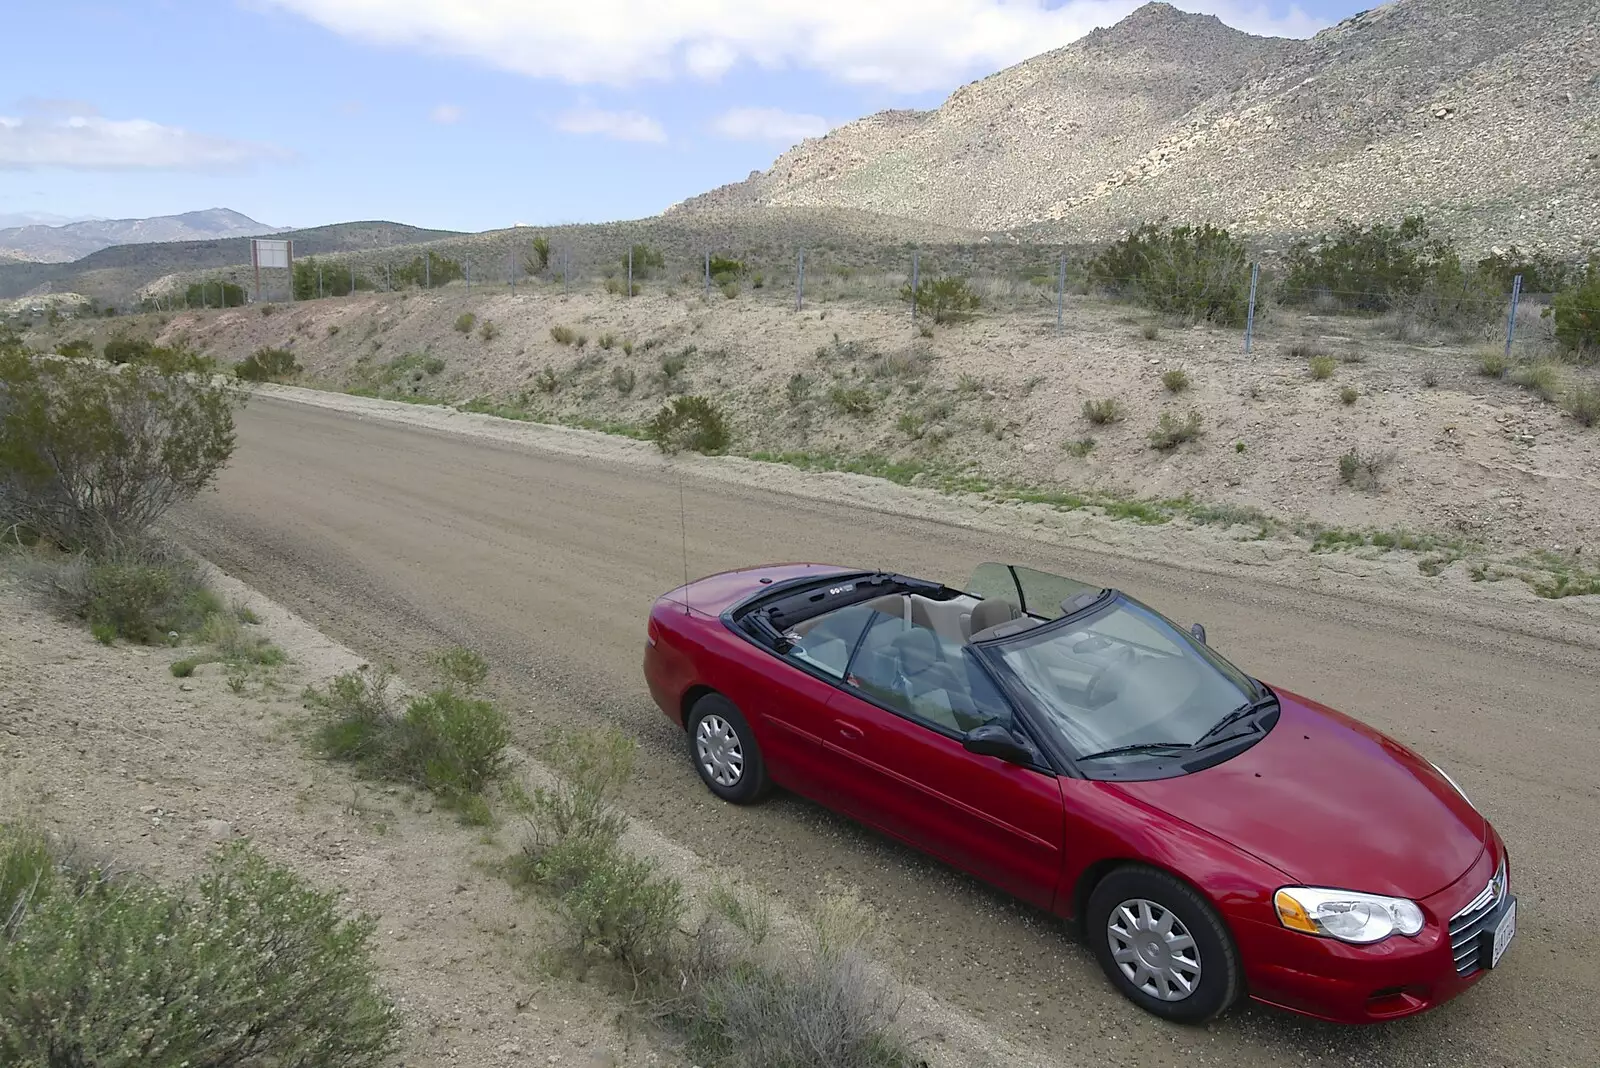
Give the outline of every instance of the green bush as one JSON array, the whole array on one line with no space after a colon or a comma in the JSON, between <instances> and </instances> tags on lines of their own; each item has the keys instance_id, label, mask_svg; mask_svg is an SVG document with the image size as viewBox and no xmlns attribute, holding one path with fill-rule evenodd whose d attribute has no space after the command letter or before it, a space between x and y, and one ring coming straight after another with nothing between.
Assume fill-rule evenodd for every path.
<instances>
[{"instance_id":1,"label":"green bush","mask_svg":"<svg viewBox=\"0 0 1600 1068\"><path fill-rule=\"evenodd\" d=\"M378 983L371 917L344 918L336 893L313 889L286 867L272 864L245 842L230 844L212 858L208 871L190 887L177 891L69 856L59 856L42 837L14 828L0 828L0 1063L24 1068L91 1065L100 1068L268 1066L291 1068L372 1068L389 1062L398 1047L399 1021Z\"/></svg>"},{"instance_id":2,"label":"green bush","mask_svg":"<svg viewBox=\"0 0 1600 1068\"><path fill-rule=\"evenodd\" d=\"M1339 397L1342 404L1346 406L1351 406L1355 404L1359 398L1359 392L1354 386L1345 386L1340 391Z\"/></svg>"},{"instance_id":3,"label":"green bush","mask_svg":"<svg viewBox=\"0 0 1600 1068\"><path fill-rule=\"evenodd\" d=\"M1173 393L1179 393L1188 389L1191 383L1187 371L1181 367L1174 367L1164 370L1161 376L1162 383L1167 391Z\"/></svg>"},{"instance_id":4,"label":"green bush","mask_svg":"<svg viewBox=\"0 0 1600 1068\"><path fill-rule=\"evenodd\" d=\"M848 415L866 415L874 411L876 407L875 397L865 388L858 386L851 387L839 384L830 388L828 395L830 402L838 412Z\"/></svg>"},{"instance_id":5,"label":"green bush","mask_svg":"<svg viewBox=\"0 0 1600 1068\"><path fill-rule=\"evenodd\" d=\"M1341 481L1359 488L1374 490L1378 488L1381 474L1391 465L1395 458L1393 451L1379 451L1365 452L1353 447L1338 459L1338 468Z\"/></svg>"},{"instance_id":6,"label":"green bush","mask_svg":"<svg viewBox=\"0 0 1600 1068\"><path fill-rule=\"evenodd\" d=\"M1082 412L1085 419L1094 425L1107 425L1121 421L1124 417L1122 407L1119 401L1114 398L1108 398L1097 400L1088 400L1083 403Z\"/></svg>"},{"instance_id":7,"label":"green bush","mask_svg":"<svg viewBox=\"0 0 1600 1068\"><path fill-rule=\"evenodd\" d=\"M211 308L244 306L247 301L246 293L243 287L233 283L223 282L201 282L191 284L187 287L184 298L186 307L196 308L205 307Z\"/></svg>"},{"instance_id":8,"label":"green bush","mask_svg":"<svg viewBox=\"0 0 1600 1068\"><path fill-rule=\"evenodd\" d=\"M981 304L980 296L972 290L966 279L955 276L942 276L920 281L914 294L909 283L903 286L900 294L902 300L913 303L919 312L932 318L935 325L970 319Z\"/></svg>"},{"instance_id":9,"label":"green bush","mask_svg":"<svg viewBox=\"0 0 1600 1068\"><path fill-rule=\"evenodd\" d=\"M1159 451L1171 450L1181 444L1198 438L1202 432L1202 419L1199 412L1191 410L1181 420L1168 411L1161 412L1156 427L1149 436L1151 447Z\"/></svg>"},{"instance_id":10,"label":"green bush","mask_svg":"<svg viewBox=\"0 0 1600 1068\"><path fill-rule=\"evenodd\" d=\"M700 396L677 396L665 405L646 426L647 436L664 452L669 454L687 450L710 455L725 452L731 441L731 430L725 416L715 402Z\"/></svg>"},{"instance_id":11,"label":"green bush","mask_svg":"<svg viewBox=\"0 0 1600 1068\"><path fill-rule=\"evenodd\" d=\"M254 382L283 382L299 374L303 370L290 350L278 348L261 348L234 366L234 373L239 379Z\"/></svg>"},{"instance_id":12,"label":"green bush","mask_svg":"<svg viewBox=\"0 0 1600 1068\"><path fill-rule=\"evenodd\" d=\"M470 334L476 323L476 317L474 313L466 312L459 316L454 323L454 329L458 332L464 334Z\"/></svg>"},{"instance_id":13,"label":"green bush","mask_svg":"<svg viewBox=\"0 0 1600 1068\"><path fill-rule=\"evenodd\" d=\"M490 343L500 336L500 329L497 324L491 321L485 321L480 325L479 332L479 339L485 343Z\"/></svg>"},{"instance_id":14,"label":"green bush","mask_svg":"<svg viewBox=\"0 0 1600 1068\"><path fill-rule=\"evenodd\" d=\"M1345 221L1335 233L1295 242L1290 248L1279 299L1290 305L1332 300L1338 308L1368 312L1388 311L1420 293L1440 261L1452 253L1448 242L1432 237L1422 216L1408 216L1396 227L1381 223L1364 226Z\"/></svg>"},{"instance_id":15,"label":"green bush","mask_svg":"<svg viewBox=\"0 0 1600 1068\"><path fill-rule=\"evenodd\" d=\"M578 334L571 328L563 325L552 326L550 332L551 338L560 345L567 346L573 344Z\"/></svg>"},{"instance_id":16,"label":"green bush","mask_svg":"<svg viewBox=\"0 0 1600 1068\"><path fill-rule=\"evenodd\" d=\"M542 234L532 239L530 255L524 259L524 270L529 275L538 275L548 269L551 252L551 245L549 239Z\"/></svg>"},{"instance_id":17,"label":"green bush","mask_svg":"<svg viewBox=\"0 0 1600 1068\"><path fill-rule=\"evenodd\" d=\"M110 339L105 343L102 352L103 357L107 362L118 365L141 362L147 359L155 348L154 344L147 340L123 336Z\"/></svg>"},{"instance_id":18,"label":"green bush","mask_svg":"<svg viewBox=\"0 0 1600 1068\"><path fill-rule=\"evenodd\" d=\"M201 362L177 350L164 350L164 356L151 362L112 368L80 361L35 361L23 354L0 355L0 528L17 523L65 549L98 551L138 537L174 505L191 498L208 485L231 456L235 440L233 410L243 399L238 390L192 373Z\"/></svg>"},{"instance_id":19,"label":"green bush","mask_svg":"<svg viewBox=\"0 0 1600 1068\"><path fill-rule=\"evenodd\" d=\"M1477 368L1479 374L1485 377L1494 378L1500 378L1504 376L1508 367L1507 359L1502 349L1495 347L1482 350L1479 357Z\"/></svg>"},{"instance_id":20,"label":"green bush","mask_svg":"<svg viewBox=\"0 0 1600 1068\"><path fill-rule=\"evenodd\" d=\"M58 345L56 349L57 354L68 358L79 359L90 358L94 356L94 347L92 341L85 338L81 338Z\"/></svg>"},{"instance_id":21,"label":"green bush","mask_svg":"<svg viewBox=\"0 0 1600 1068\"><path fill-rule=\"evenodd\" d=\"M488 668L470 651L457 649L435 658L442 682L431 691L408 701L404 711L397 711L389 693L388 674L359 670L336 677L323 691L308 691L308 698L322 712L315 739L321 751L329 758L350 761L369 774L422 787L469 813L476 811L474 803L490 784L503 777L506 769L504 750L510 742L509 726L503 712L492 702L477 695Z\"/></svg>"},{"instance_id":22,"label":"green bush","mask_svg":"<svg viewBox=\"0 0 1600 1068\"><path fill-rule=\"evenodd\" d=\"M739 295L740 289L738 282L729 281L721 284L720 290L725 299L730 300L736 299Z\"/></svg>"},{"instance_id":23,"label":"green bush","mask_svg":"<svg viewBox=\"0 0 1600 1068\"><path fill-rule=\"evenodd\" d=\"M631 250L633 278L637 280L650 277L655 270L663 269L665 264L664 255L660 250L644 244L634 244ZM629 254L625 253L618 262L625 269L629 262Z\"/></svg>"},{"instance_id":24,"label":"green bush","mask_svg":"<svg viewBox=\"0 0 1600 1068\"><path fill-rule=\"evenodd\" d=\"M713 281L720 284L731 280L735 280L746 272L745 264L739 260L715 255L711 255L709 263L709 269Z\"/></svg>"},{"instance_id":25,"label":"green bush","mask_svg":"<svg viewBox=\"0 0 1600 1068\"><path fill-rule=\"evenodd\" d=\"M1096 287L1161 312L1181 316L1193 321L1205 320L1227 325L1242 324L1248 315L1250 268L1247 250L1226 231L1207 224L1201 227L1180 226L1165 230L1152 223L1147 223L1095 256L1088 265L1089 282Z\"/></svg>"},{"instance_id":26,"label":"green bush","mask_svg":"<svg viewBox=\"0 0 1600 1068\"><path fill-rule=\"evenodd\" d=\"M1562 384L1561 369L1556 364L1545 362L1520 365L1512 370L1509 377L1514 384L1533 392L1546 402L1554 402L1560 393Z\"/></svg>"},{"instance_id":27,"label":"green bush","mask_svg":"<svg viewBox=\"0 0 1600 1068\"><path fill-rule=\"evenodd\" d=\"M353 275L350 264L320 263L314 257L294 261L292 276L293 296L295 300L310 300L322 296L331 297L348 296L354 291L375 289L373 282L359 272ZM414 282L421 283L422 262L419 257L413 264L395 270L395 281L400 283L412 265L418 273ZM444 284L440 278L441 262L452 263L435 257L433 265L434 285ZM453 277L460 277L460 265L456 263L457 274Z\"/></svg>"},{"instance_id":28,"label":"green bush","mask_svg":"<svg viewBox=\"0 0 1600 1068\"><path fill-rule=\"evenodd\" d=\"M1331 378L1337 369L1337 361L1331 356L1323 354L1311 357L1308 363L1309 372L1312 378L1319 381Z\"/></svg>"},{"instance_id":29,"label":"green bush","mask_svg":"<svg viewBox=\"0 0 1600 1068\"><path fill-rule=\"evenodd\" d=\"M396 288L411 286L438 288L463 278L465 273L460 261L437 254L420 255L392 269L392 281ZM313 275L311 294L315 295L315 279Z\"/></svg>"},{"instance_id":30,"label":"green bush","mask_svg":"<svg viewBox=\"0 0 1600 1068\"><path fill-rule=\"evenodd\" d=\"M1551 308L1555 323L1556 338L1566 347L1578 353L1580 359L1589 362L1600 360L1600 258L1590 261L1585 271L1580 274L1575 284L1556 295Z\"/></svg>"},{"instance_id":31,"label":"green bush","mask_svg":"<svg viewBox=\"0 0 1600 1068\"><path fill-rule=\"evenodd\" d=\"M620 394L624 396L630 395L636 387L636 373L631 369L619 365L612 369L610 380L612 387Z\"/></svg>"},{"instance_id":32,"label":"green bush","mask_svg":"<svg viewBox=\"0 0 1600 1068\"><path fill-rule=\"evenodd\" d=\"M1522 292L1526 294L1556 294L1568 286L1573 273L1568 264L1545 253L1528 253L1513 245L1506 250L1492 253L1478 262L1478 271L1491 279L1498 292L1508 293L1512 290L1516 276L1521 275L1523 279Z\"/></svg>"},{"instance_id":33,"label":"green bush","mask_svg":"<svg viewBox=\"0 0 1600 1068\"><path fill-rule=\"evenodd\" d=\"M602 350L609 351L615 347L616 342L616 338L614 333L608 331L601 334L597 340L597 343Z\"/></svg>"},{"instance_id":34,"label":"green bush","mask_svg":"<svg viewBox=\"0 0 1600 1068\"><path fill-rule=\"evenodd\" d=\"M158 542L142 540L102 548L96 553L46 554L30 559L26 574L31 585L67 615L86 622L101 641L120 639L142 644L167 643L170 634L192 634L201 628L209 616L221 610L220 600L207 588L202 570L194 560Z\"/></svg>"}]
</instances>

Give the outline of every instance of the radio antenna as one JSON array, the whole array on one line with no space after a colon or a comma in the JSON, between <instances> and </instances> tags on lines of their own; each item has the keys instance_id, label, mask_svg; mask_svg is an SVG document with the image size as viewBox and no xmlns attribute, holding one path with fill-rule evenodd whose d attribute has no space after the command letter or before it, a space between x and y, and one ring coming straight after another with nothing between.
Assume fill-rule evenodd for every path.
<instances>
[{"instance_id":1,"label":"radio antenna","mask_svg":"<svg viewBox=\"0 0 1600 1068\"><path fill-rule=\"evenodd\" d=\"M689 615L689 609L686 587L690 584L687 547L685 493L681 467L674 463L676 470L678 485L680 492L680 533L681 539L685 589L684 602L685 615Z\"/></svg>"}]
</instances>

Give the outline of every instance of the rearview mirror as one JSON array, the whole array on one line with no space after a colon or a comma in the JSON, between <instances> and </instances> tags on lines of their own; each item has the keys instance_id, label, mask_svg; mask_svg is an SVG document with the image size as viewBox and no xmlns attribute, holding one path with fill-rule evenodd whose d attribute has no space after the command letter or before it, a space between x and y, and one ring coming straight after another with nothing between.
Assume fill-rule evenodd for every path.
<instances>
[{"instance_id":1,"label":"rearview mirror","mask_svg":"<svg viewBox=\"0 0 1600 1068\"><path fill-rule=\"evenodd\" d=\"M1033 763L1033 754L1005 728L997 724L986 724L973 729L964 737L963 744L967 751L980 755L989 756L1012 763L1025 765Z\"/></svg>"},{"instance_id":2,"label":"rearview mirror","mask_svg":"<svg viewBox=\"0 0 1600 1068\"><path fill-rule=\"evenodd\" d=\"M1202 644L1207 644L1207 636L1205 627L1199 623L1195 623L1191 625L1190 631L1194 638Z\"/></svg>"}]
</instances>

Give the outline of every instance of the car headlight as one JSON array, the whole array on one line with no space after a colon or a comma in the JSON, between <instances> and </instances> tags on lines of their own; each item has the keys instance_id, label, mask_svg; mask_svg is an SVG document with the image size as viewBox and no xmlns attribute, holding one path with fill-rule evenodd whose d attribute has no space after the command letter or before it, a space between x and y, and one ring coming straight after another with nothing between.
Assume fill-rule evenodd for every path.
<instances>
[{"instance_id":1,"label":"car headlight","mask_svg":"<svg viewBox=\"0 0 1600 1068\"><path fill-rule=\"evenodd\" d=\"M1276 891L1274 902L1280 922L1289 929L1357 944L1368 944L1378 942L1396 933L1412 937L1421 931L1425 921L1420 908L1410 900L1339 890L1305 887L1288 887Z\"/></svg>"},{"instance_id":2,"label":"car headlight","mask_svg":"<svg viewBox=\"0 0 1600 1068\"><path fill-rule=\"evenodd\" d=\"M1430 766L1442 777L1449 783L1469 806L1475 807L1458 783L1447 773L1437 765L1430 762Z\"/></svg>"}]
</instances>

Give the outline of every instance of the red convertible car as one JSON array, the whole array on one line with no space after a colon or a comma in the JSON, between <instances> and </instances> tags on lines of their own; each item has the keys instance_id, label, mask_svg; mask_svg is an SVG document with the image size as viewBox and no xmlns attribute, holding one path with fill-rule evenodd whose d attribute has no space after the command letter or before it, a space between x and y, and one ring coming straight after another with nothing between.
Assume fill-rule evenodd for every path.
<instances>
[{"instance_id":1,"label":"red convertible car","mask_svg":"<svg viewBox=\"0 0 1600 1068\"><path fill-rule=\"evenodd\" d=\"M1399 743L1331 709L1251 677L1208 648L1203 627L1182 628L1125 594L1017 566L985 564L962 591L907 576L813 564L755 567L701 578L661 597L649 615L644 671L655 702L685 730L692 762L710 791L733 803L753 802L774 785L794 791L940 858L1040 908L1076 921L1111 983L1136 1004L1169 1020L1200 1023L1244 997L1339 1023L1367 1023L1415 1014L1454 997L1499 963L1517 924L1507 851L1500 837L1446 774Z\"/></svg>"}]
</instances>

